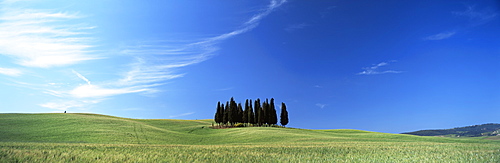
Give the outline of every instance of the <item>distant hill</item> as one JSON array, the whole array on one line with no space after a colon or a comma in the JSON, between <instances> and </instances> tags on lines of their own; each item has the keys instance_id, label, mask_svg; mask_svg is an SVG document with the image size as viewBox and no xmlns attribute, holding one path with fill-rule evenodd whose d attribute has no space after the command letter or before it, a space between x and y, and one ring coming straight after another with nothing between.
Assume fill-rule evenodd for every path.
<instances>
[{"instance_id":1,"label":"distant hill","mask_svg":"<svg viewBox=\"0 0 500 163\"><path fill-rule=\"evenodd\" d=\"M500 124L491 123L487 123L489 124L476 125L464 127L460 127L451 129L429 130L423 130L412 132L403 133L401 134L406 134L422 136L438 136L459 137L470 137L491 136L500 136Z\"/></svg>"}]
</instances>

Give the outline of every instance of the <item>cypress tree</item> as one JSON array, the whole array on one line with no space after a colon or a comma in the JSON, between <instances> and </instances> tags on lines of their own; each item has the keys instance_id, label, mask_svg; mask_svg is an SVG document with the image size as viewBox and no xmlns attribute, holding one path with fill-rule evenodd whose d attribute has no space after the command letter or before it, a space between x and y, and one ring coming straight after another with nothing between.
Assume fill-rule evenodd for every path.
<instances>
[{"instance_id":1,"label":"cypress tree","mask_svg":"<svg viewBox=\"0 0 500 163\"><path fill-rule=\"evenodd\" d=\"M259 108L257 110L258 115L257 122L259 126L261 126L265 123L264 112L262 107L260 105Z\"/></svg>"},{"instance_id":2,"label":"cypress tree","mask_svg":"<svg viewBox=\"0 0 500 163\"><path fill-rule=\"evenodd\" d=\"M289 122L288 116L288 112L287 112L285 103L282 103L281 110L280 123L284 126L286 126Z\"/></svg>"},{"instance_id":3,"label":"cypress tree","mask_svg":"<svg viewBox=\"0 0 500 163\"><path fill-rule=\"evenodd\" d=\"M269 119L268 116L269 118L268 112L269 114L269 106L268 99L265 99L267 100L263 102L262 107L262 114L261 119L262 117L262 122L263 124L267 124L269 123Z\"/></svg>"},{"instance_id":4,"label":"cypress tree","mask_svg":"<svg viewBox=\"0 0 500 163\"><path fill-rule=\"evenodd\" d=\"M238 106L235 101L233 97L230 99L229 106L230 111L229 116L229 123L232 124L236 123L241 122L241 117L239 113L239 109Z\"/></svg>"},{"instance_id":5,"label":"cypress tree","mask_svg":"<svg viewBox=\"0 0 500 163\"><path fill-rule=\"evenodd\" d=\"M225 111L224 104L221 104L220 109L219 107L220 111L219 118L219 123L224 123L224 117Z\"/></svg>"},{"instance_id":6,"label":"cypress tree","mask_svg":"<svg viewBox=\"0 0 500 163\"><path fill-rule=\"evenodd\" d=\"M253 124L255 124L255 118L254 118L255 116L252 105L252 100L249 100L249 108L247 116L248 116L248 123Z\"/></svg>"},{"instance_id":7,"label":"cypress tree","mask_svg":"<svg viewBox=\"0 0 500 163\"><path fill-rule=\"evenodd\" d=\"M255 102L255 119L258 125L260 126L262 125L264 121L264 117L262 109L260 102L260 99L257 99Z\"/></svg>"},{"instance_id":8,"label":"cypress tree","mask_svg":"<svg viewBox=\"0 0 500 163\"><path fill-rule=\"evenodd\" d=\"M259 106L260 106L258 101L260 100L258 99L257 98L254 102L254 118L255 124L258 124L259 108L258 110Z\"/></svg>"},{"instance_id":9,"label":"cypress tree","mask_svg":"<svg viewBox=\"0 0 500 163\"><path fill-rule=\"evenodd\" d=\"M275 99L271 98L269 106L269 119L268 123L273 124L277 124L278 120L277 119L277 115L276 110L274 104L274 100Z\"/></svg>"},{"instance_id":10,"label":"cypress tree","mask_svg":"<svg viewBox=\"0 0 500 163\"><path fill-rule=\"evenodd\" d=\"M231 98L228 105L229 105L229 106L228 110L229 108L228 120L231 125L234 124L234 123L236 119L236 115L234 114L237 114L236 109L237 106L236 105L232 96Z\"/></svg>"},{"instance_id":11,"label":"cypress tree","mask_svg":"<svg viewBox=\"0 0 500 163\"><path fill-rule=\"evenodd\" d=\"M237 117L236 122L238 123L242 123L243 121L243 111L241 103L238 103L237 108L237 115L236 115Z\"/></svg>"},{"instance_id":12,"label":"cypress tree","mask_svg":"<svg viewBox=\"0 0 500 163\"><path fill-rule=\"evenodd\" d=\"M221 115L224 113L221 113L221 111L220 100L217 104L217 109L214 119L214 121L220 125L220 123L222 122L221 118L222 120Z\"/></svg>"},{"instance_id":13,"label":"cypress tree","mask_svg":"<svg viewBox=\"0 0 500 163\"><path fill-rule=\"evenodd\" d=\"M235 102L234 98L231 98L232 102L231 100L230 104L232 108L233 114L232 112L233 124L236 123L238 123L239 119L238 116L239 118L238 113L239 115L238 106L236 102Z\"/></svg>"},{"instance_id":14,"label":"cypress tree","mask_svg":"<svg viewBox=\"0 0 500 163\"><path fill-rule=\"evenodd\" d=\"M246 99L245 104L245 109L244 109L242 117L243 123L249 123L248 119L249 103L248 99Z\"/></svg>"},{"instance_id":15,"label":"cypress tree","mask_svg":"<svg viewBox=\"0 0 500 163\"><path fill-rule=\"evenodd\" d=\"M227 101L225 106L225 108L223 103L221 107L224 108L223 120L223 124L227 124L229 121L229 111L230 113L229 104Z\"/></svg>"}]
</instances>

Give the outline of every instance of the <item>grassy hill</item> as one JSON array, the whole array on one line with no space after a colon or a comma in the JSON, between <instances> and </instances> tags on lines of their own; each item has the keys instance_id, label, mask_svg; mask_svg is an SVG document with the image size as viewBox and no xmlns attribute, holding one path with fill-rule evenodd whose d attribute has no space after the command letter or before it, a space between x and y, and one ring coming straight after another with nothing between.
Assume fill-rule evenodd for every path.
<instances>
[{"instance_id":1,"label":"grassy hill","mask_svg":"<svg viewBox=\"0 0 500 163\"><path fill-rule=\"evenodd\" d=\"M440 142L459 141L464 140L446 139L438 139L405 135L380 133L356 130L314 130L281 128L259 127L221 129L213 129L209 128L212 124L213 120L181 120L159 119L132 119L94 114L64 114L57 113L53 114L0 114L1 131L0 140L4 141L19 142L40 142L63 143L94 143L117 144L162 144L195 145L242 144L248 143L257 144L268 143L291 142L335 141L353 139L376 141L436 141Z\"/></svg>"},{"instance_id":2,"label":"grassy hill","mask_svg":"<svg viewBox=\"0 0 500 163\"><path fill-rule=\"evenodd\" d=\"M7 141L35 142L96 143L125 144L143 144L147 143L152 144L156 143L167 144L189 144L192 142L191 138L199 137L195 131L200 130L211 125L211 121L205 120L196 121L180 120L142 120L122 118L117 117L93 114L0 114L0 122L3 124L0 128L3 132L0 136L0 140Z\"/></svg>"},{"instance_id":3,"label":"grassy hill","mask_svg":"<svg viewBox=\"0 0 500 163\"><path fill-rule=\"evenodd\" d=\"M458 139L382 133L354 130L314 130L283 128L257 127L221 129L211 129L212 120L174 120L160 119L154 120L132 119L93 114L0 114L0 162L64 162L68 161L87 162L173 162L295 162L299 161L322 162L404 162L412 160L419 162L431 161L437 159L444 159L448 161L500 162L500 141L477 138Z\"/></svg>"},{"instance_id":4,"label":"grassy hill","mask_svg":"<svg viewBox=\"0 0 500 163\"><path fill-rule=\"evenodd\" d=\"M458 137L471 137L492 136L500 136L500 124L489 123L489 124L476 125L464 127L460 127L451 129L431 130L423 130L412 132L404 133L402 134L407 134L423 136L437 136Z\"/></svg>"}]
</instances>

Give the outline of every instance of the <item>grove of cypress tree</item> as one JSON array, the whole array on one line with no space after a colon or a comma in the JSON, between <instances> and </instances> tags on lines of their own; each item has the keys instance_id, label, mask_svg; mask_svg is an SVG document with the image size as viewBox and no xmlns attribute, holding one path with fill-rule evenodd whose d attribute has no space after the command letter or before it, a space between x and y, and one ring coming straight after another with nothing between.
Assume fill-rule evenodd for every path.
<instances>
[{"instance_id":1,"label":"grove of cypress tree","mask_svg":"<svg viewBox=\"0 0 500 163\"><path fill-rule=\"evenodd\" d=\"M231 99L224 104L219 101L217 104L217 110L214 117L215 122L219 124L229 125L233 125L236 123L243 123L256 124L259 126L266 125L274 125L278 123L277 113L274 102L274 98L270 98L272 100L266 99L263 103L258 97L253 103L251 99L246 99L244 108L243 110L242 103L236 103L233 96ZM285 103L282 103L282 107L280 118L280 122L283 126L287 125L289 121Z\"/></svg>"},{"instance_id":2,"label":"grove of cypress tree","mask_svg":"<svg viewBox=\"0 0 500 163\"><path fill-rule=\"evenodd\" d=\"M280 123L284 126L286 126L289 122L288 116L288 112L287 112L285 103L282 103L281 110Z\"/></svg>"}]
</instances>

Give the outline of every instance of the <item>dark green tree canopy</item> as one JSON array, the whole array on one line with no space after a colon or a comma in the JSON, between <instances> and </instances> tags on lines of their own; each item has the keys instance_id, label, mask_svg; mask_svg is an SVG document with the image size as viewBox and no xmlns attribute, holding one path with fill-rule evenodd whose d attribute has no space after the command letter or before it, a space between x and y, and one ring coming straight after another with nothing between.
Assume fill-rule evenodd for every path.
<instances>
[{"instance_id":1,"label":"dark green tree canopy","mask_svg":"<svg viewBox=\"0 0 500 163\"><path fill-rule=\"evenodd\" d=\"M242 118L242 122L244 123L248 123L249 122L248 119L249 115L248 117L249 104L248 101L249 103L248 98L245 102L245 107L243 108L245 108L243 112Z\"/></svg>"},{"instance_id":2,"label":"dark green tree canopy","mask_svg":"<svg viewBox=\"0 0 500 163\"><path fill-rule=\"evenodd\" d=\"M277 119L276 110L274 104L274 98L271 98L269 105L269 115L268 119L269 117L268 123L271 124L277 124L278 120Z\"/></svg>"},{"instance_id":3,"label":"dark green tree canopy","mask_svg":"<svg viewBox=\"0 0 500 163\"><path fill-rule=\"evenodd\" d=\"M215 115L215 122L219 124L223 122L223 116L224 114L223 103L221 107L220 100L217 105L217 111Z\"/></svg>"},{"instance_id":4,"label":"dark green tree canopy","mask_svg":"<svg viewBox=\"0 0 500 163\"><path fill-rule=\"evenodd\" d=\"M226 103L225 107L223 103L221 106L221 108L224 108L223 121L222 123L227 124L229 121L229 117L228 119L229 115L229 102L226 102Z\"/></svg>"},{"instance_id":5,"label":"dark green tree canopy","mask_svg":"<svg viewBox=\"0 0 500 163\"><path fill-rule=\"evenodd\" d=\"M285 103L282 103L281 110L280 123L284 126L285 126L289 123L288 114Z\"/></svg>"},{"instance_id":6,"label":"dark green tree canopy","mask_svg":"<svg viewBox=\"0 0 500 163\"><path fill-rule=\"evenodd\" d=\"M249 100L249 109L247 115L248 113L248 123L253 124L257 123L255 121L255 114L253 110L252 104L252 100Z\"/></svg>"}]
</instances>

